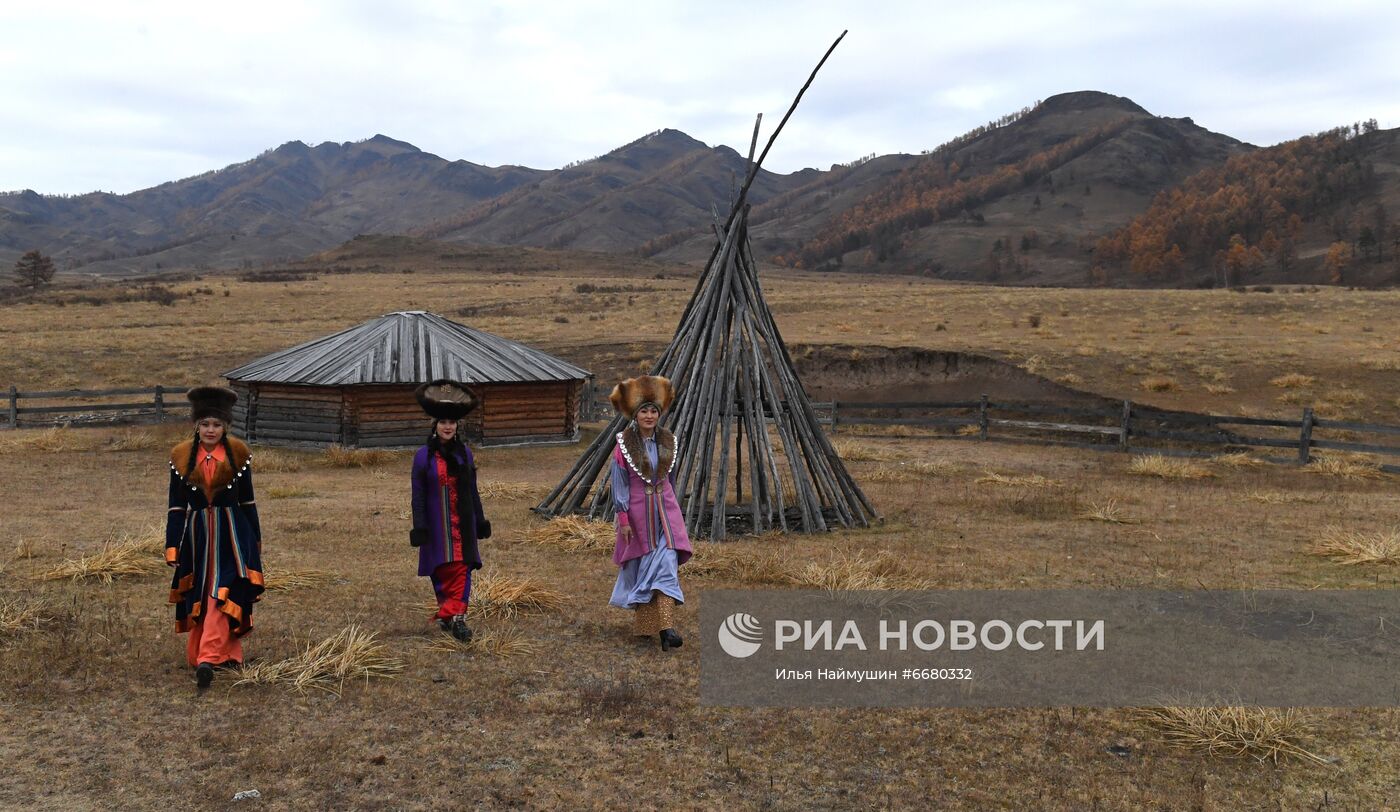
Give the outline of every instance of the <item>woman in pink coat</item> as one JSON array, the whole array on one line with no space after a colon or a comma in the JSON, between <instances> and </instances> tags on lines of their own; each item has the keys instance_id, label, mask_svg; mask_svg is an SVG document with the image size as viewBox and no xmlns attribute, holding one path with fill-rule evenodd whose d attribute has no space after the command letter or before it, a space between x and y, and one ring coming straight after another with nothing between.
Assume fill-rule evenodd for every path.
<instances>
[{"instance_id":1,"label":"woman in pink coat","mask_svg":"<svg viewBox=\"0 0 1400 812\"><path fill-rule=\"evenodd\" d=\"M674 627L673 607L684 602L677 569L691 557L692 551L671 476L677 457L677 439L671 432L658 426L659 418L673 401L673 390L669 380L659 376L642 376L619 382L609 397L615 409L633 420L617 437L611 476L611 490L616 513L617 532L613 560L620 568L609 604L634 611L634 634L645 636L658 635L662 651L682 646L683 640Z\"/></svg>"}]
</instances>

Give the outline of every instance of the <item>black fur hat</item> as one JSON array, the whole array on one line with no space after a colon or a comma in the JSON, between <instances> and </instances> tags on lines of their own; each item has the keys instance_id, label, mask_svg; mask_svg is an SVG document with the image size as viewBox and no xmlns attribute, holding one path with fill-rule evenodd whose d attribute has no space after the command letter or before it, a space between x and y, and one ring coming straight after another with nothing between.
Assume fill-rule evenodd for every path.
<instances>
[{"instance_id":1,"label":"black fur hat","mask_svg":"<svg viewBox=\"0 0 1400 812\"><path fill-rule=\"evenodd\" d=\"M446 419L459 420L478 406L478 398L461 383L448 379L438 379L429 383L420 385L415 392L415 396L420 405L429 416L439 420Z\"/></svg>"},{"instance_id":2,"label":"black fur hat","mask_svg":"<svg viewBox=\"0 0 1400 812\"><path fill-rule=\"evenodd\" d=\"M232 408L239 398L233 390L218 386L201 386L190 389L186 395L191 404L191 420L196 423L207 417L215 417L230 426L233 422Z\"/></svg>"}]
</instances>

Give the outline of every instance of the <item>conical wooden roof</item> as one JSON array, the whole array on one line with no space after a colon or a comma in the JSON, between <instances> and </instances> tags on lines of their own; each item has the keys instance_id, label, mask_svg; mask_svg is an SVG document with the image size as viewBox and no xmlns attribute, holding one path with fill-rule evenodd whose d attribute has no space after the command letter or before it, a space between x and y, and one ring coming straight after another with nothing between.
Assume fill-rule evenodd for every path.
<instances>
[{"instance_id":1,"label":"conical wooden roof","mask_svg":"<svg viewBox=\"0 0 1400 812\"><path fill-rule=\"evenodd\" d=\"M414 384L447 377L465 383L547 382L581 380L590 376L589 371L518 342L481 331L424 311L400 311L260 358L222 374L231 381L331 386L371 384Z\"/></svg>"}]
</instances>

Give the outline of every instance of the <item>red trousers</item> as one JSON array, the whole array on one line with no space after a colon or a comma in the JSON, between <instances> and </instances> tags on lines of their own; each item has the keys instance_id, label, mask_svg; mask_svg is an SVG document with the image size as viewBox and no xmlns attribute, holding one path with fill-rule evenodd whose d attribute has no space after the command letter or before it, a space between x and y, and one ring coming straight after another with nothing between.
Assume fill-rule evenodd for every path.
<instances>
[{"instance_id":1,"label":"red trousers","mask_svg":"<svg viewBox=\"0 0 1400 812\"><path fill-rule=\"evenodd\" d=\"M450 619L455 615L466 614L471 584L471 570L465 562L459 560L443 563L434 569L431 576L439 607L434 619Z\"/></svg>"},{"instance_id":2,"label":"red trousers","mask_svg":"<svg viewBox=\"0 0 1400 812\"><path fill-rule=\"evenodd\" d=\"M241 639L232 635L231 619L217 608L215 598L207 596L200 617L189 633L187 644L187 661L192 668L201 663L209 663L216 666L229 662L241 663L243 659Z\"/></svg>"},{"instance_id":3,"label":"red trousers","mask_svg":"<svg viewBox=\"0 0 1400 812\"><path fill-rule=\"evenodd\" d=\"M244 660L241 639L233 635L231 627L232 619L218 609L216 598L210 593L214 592L213 567L208 567L209 574L204 589L204 603L198 619L189 633L187 644L187 661L192 668L204 662L217 666L230 662L240 663ZM208 560L212 561L217 554L214 532L211 524L207 547Z\"/></svg>"}]
</instances>

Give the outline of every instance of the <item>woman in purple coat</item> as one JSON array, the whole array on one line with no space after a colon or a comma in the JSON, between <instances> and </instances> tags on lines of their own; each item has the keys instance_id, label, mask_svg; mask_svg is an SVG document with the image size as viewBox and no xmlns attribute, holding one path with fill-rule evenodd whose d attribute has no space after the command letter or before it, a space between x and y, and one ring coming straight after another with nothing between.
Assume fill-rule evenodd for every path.
<instances>
[{"instance_id":1,"label":"woman in purple coat","mask_svg":"<svg viewBox=\"0 0 1400 812\"><path fill-rule=\"evenodd\" d=\"M682 646L682 638L674 629L673 607L684 602L677 569L691 557L692 551L671 476L678 449L675 435L656 424L674 399L670 380L659 376L642 376L622 381L614 389L609 398L617 411L632 418L632 423L618 434L611 476L611 491L617 518L617 533L613 560L620 568L609 604L634 610L634 634L645 636L658 635L662 651Z\"/></svg>"},{"instance_id":2,"label":"woman in purple coat","mask_svg":"<svg viewBox=\"0 0 1400 812\"><path fill-rule=\"evenodd\" d=\"M435 420L428 443L415 454L412 470L412 503L413 525L409 542L419 550L419 575L431 578L439 606L434 618L441 628L465 643L473 636L465 621L471 586L471 571L482 567L477 540L489 538L492 530L484 515L478 490L473 455L458 435L458 422L477 405L477 398L460 383L440 378L417 388L416 397L426 413Z\"/></svg>"}]
</instances>

